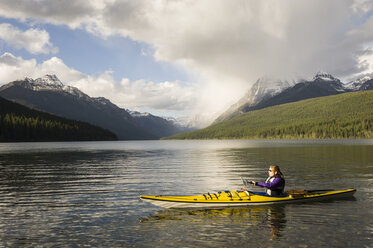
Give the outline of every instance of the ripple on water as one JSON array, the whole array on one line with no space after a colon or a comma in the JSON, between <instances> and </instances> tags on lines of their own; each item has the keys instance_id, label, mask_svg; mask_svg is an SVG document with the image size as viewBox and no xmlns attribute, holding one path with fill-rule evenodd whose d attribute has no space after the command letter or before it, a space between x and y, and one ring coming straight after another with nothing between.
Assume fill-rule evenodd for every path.
<instances>
[{"instance_id":1,"label":"ripple on water","mask_svg":"<svg viewBox=\"0 0 373 248\"><path fill-rule=\"evenodd\" d=\"M277 247L287 247L292 245L296 247L372 247L372 207L373 197L372 186L373 146L367 140L360 144L356 141L331 142L271 141L207 141L165 142L146 141L142 142L111 142L12 144L5 148L0 145L0 246L18 247L25 246L41 246L158 247L226 247L232 246ZM259 181L265 179L268 163L278 163L285 174L288 188L313 189L354 187L358 190L352 199L289 205L205 210L163 210L140 200L139 194L190 194L212 192L229 189L238 189L242 187L240 177Z\"/></svg>"}]
</instances>

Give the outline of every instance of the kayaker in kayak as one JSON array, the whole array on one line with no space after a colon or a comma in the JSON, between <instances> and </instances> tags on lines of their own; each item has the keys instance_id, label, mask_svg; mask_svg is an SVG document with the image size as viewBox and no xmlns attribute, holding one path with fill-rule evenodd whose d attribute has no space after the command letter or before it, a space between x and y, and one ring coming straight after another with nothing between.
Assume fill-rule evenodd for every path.
<instances>
[{"instance_id":1,"label":"kayaker in kayak","mask_svg":"<svg viewBox=\"0 0 373 248\"><path fill-rule=\"evenodd\" d=\"M284 194L285 182L284 176L280 170L279 166L275 165L270 165L268 172L269 176L265 182L258 182L252 181L251 183L257 186L266 188L266 193L271 196L275 196Z\"/></svg>"}]
</instances>

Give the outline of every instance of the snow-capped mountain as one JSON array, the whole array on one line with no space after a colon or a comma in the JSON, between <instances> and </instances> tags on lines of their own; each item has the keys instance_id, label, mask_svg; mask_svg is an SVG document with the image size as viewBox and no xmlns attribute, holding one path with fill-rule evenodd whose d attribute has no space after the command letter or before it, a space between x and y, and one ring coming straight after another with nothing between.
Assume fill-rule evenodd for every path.
<instances>
[{"instance_id":1,"label":"snow-capped mountain","mask_svg":"<svg viewBox=\"0 0 373 248\"><path fill-rule=\"evenodd\" d=\"M322 71L319 71L313 78L312 80L315 81L319 80L326 81L341 81L330 74Z\"/></svg>"},{"instance_id":2,"label":"snow-capped mountain","mask_svg":"<svg viewBox=\"0 0 373 248\"><path fill-rule=\"evenodd\" d=\"M275 79L267 77L264 77L257 80L257 81L247 93L240 101L248 105L254 105L266 98L276 95L283 91L285 89L291 86L296 84L295 80L283 80Z\"/></svg>"},{"instance_id":3,"label":"snow-capped mountain","mask_svg":"<svg viewBox=\"0 0 373 248\"><path fill-rule=\"evenodd\" d=\"M217 114L205 112L203 113L199 112L199 113L196 112L188 116L183 116L175 118L173 117L167 117L168 120L172 120L173 121L178 125L188 129L188 131L191 131L206 127L210 125L215 119L217 115Z\"/></svg>"},{"instance_id":4,"label":"snow-capped mountain","mask_svg":"<svg viewBox=\"0 0 373 248\"><path fill-rule=\"evenodd\" d=\"M175 134L183 132L193 131L196 129L192 129L178 122L176 118L172 118L155 116L149 113L139 113L141 112L127 110L140 126L154 134L159 138L164 137L171 136Z\"/></svg>"},{"instance_id":5,"label":"snow-capped mountain","mask_svg":"<svg viewBox=\"0 0 373 248\"><path fill-rule=\"evenodd\" d=\"M341 81L330 74L325 72L320 71L314 76L313 80L307 82L314 84L319 84L320 87L325 88L324 86L333 88L333 90L343 92L347 89L345 89L343 84Z\"/></svg>"},{"instance_id":6,"label":"snow-capped mountain","mask_svg":"<svg viewBox=\"0 0 373 248\"><path fill-rule=\"evenodd\" d=\"M88 99L90 97L75 87L65 85L60 81L56 75L45 75L44 77L38 78L34 80L30 78L25 78L25 81L28 82L34 91L58 91L65 92L80 98L84 97Z\"/></svg>"},{"instance_id":7,"label":"snow-capped mountain","mask_svg":"<svg viewBox=\"0 0 373 248\"><path fill-rule=\"evenodd\" d=\"M223 121L253 110L261 109L271 106L317 97L333 95L354 91L368 90L373 89L373 80L368 77L358 79L345 85L337 78L326 72L319 72L310 80L299 80L296 84L296 81L269 80L259 79L246 94L246 95L215 120L215 123Z\"/></svg>"},{"instance_id":8,"label":"snow-capped mountain","mask_svg":"<svg viewBox=\"0 0 373 248\"><path fill-rule=\"evenodd\" d=\"M303 100L305 99L338 94L345 92L344 87L340 80L327 73L317 73L311 81L304 80L298 83L267 99L263 100L254 106L249 107L244 109L245 112L252 110L260 109L271 106Z\"/></svg>"},{"instance_id":9,"label":"snow-capped mountain","mask_svg":"<svg viewBox=\"0 0 373 248\"><path fill-rule=\"evenodd\" d=\"M31 78L26 78L26 80L33 82L35 87L38 86L41 88L51 89L55 88L58 89L63 87L64 86L62 82L58 79L56 75L45 75L44 77L38 78L35 80L29 79Z\"/></svg>"},{"instance_id":10,"label":"snow-capped mountain","mask_svg":"<svg viewBox=\"0 0 373 248\"><path fill-rule=\"evenodd\" d=\"M362 84L362 85L359 89L359 91L369 90L373 90L373 79L371 79L369 80Z\"/></svg>"},{"instance_id":11,"label":"snow-capped mountain","mask_svg":"<svg viewBox=\"0 0 373 248\"><path fill-rule=\"evenodd\" d=\"M35 79L27 78L15 81L0 87L0 96L33 108L71 119L83 121L106 128L116 134L119 139L156 139L185 131L190 131L190 129L185 128L163 118L152 115L148 113L141 113L127 110L120 108L104 97L90 97L78 89L64 84L60 81L56 75L46 75L43 77Z\"/></svg>"},{"instance_id":12,"label":"snow-capped mountain","mask_svg":"<svg viewBox=\"0 0 373 248\"><path fill-rule=\"evenodd\" d=\"M2 87L3 90L12 86L16 85L29 89L33 91L53 91L63 93L67 93L75 96L79 98L84 98L89 99L90 97L75 87L65 85L60 81L56 75L45 75L44 77L38 78L34 80L35 79L27 78L27 77L23 80L17 80L3 86Z\"/></svg>"},{"instance_id":13,"label":"snow-capped mountain","mask_svg":"<svg viewBox=\"0 0 373 248\"><path fill-rule=\"evenodd\" d=\"M357 79L346 84L345 83L345 88L352 91L357 91L361 90L361 88L365 86L368 81L372 80L372 78L368 76L365 76L365 77Z\"/></svg>"},{"instance_id":14,"label":"snow-capped mountain","mask_svg":"<svg viewBox=\"0 0 373 248\"><path fill-rule=\"evenodd\" d=\"M35 80L28 78L12 82L0 87L0 96L13 101L32 108L74 120L84 121L94 125L99 126L111 131L117 135L118 139L156 139L157 137L139 126L134 118L123 109L110 102L109 100L101 97L97 98L90 97L78 89L74 87L64 85L55 75L47 75Z\"/></svg>"},{"instance_id":15,"label":"snow-capped mountain","mask_svg":"<svg viewBox=\"0 0 373 248\"><path fill-rule=\"evenodd\" d=\"M226 111L217 118L214 123L220 122L227 119L230 119L245 112L244 109L254 106L263 100L268 99L280 93L285 89L290 87L296 84L296 79L285 79L281 80L268 77L261 77L256 82L248 91L238 102L234 104Z\"/></svg>"},{"instance_id":16,"label":"snow-capped mountain","mask_svg":"<svg viewBox=\"0 0 373 248\"><path fill-rule=\"evenodd\" d=\"M181 127L190 131L198 129L200 123L196 122L196 118L199 118L195 116L191 116L173 117L168 116L166 117L164 116L163 118L173 123L174 123L174 125Z\"/></svg>"}]
</instances>

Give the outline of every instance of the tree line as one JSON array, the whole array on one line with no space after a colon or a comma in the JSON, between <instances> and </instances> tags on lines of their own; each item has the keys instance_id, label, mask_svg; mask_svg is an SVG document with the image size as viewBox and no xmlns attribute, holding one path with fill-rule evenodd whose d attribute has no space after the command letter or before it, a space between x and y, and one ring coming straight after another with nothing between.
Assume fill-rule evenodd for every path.
<instances>
[{"instance_id":1,"label":"tree line","mask_svg":"<svg viewBox=\"0 0 373 248\"><path fill-rule=\"evenodd\" d=\"M0 97L0 142L7 142L32 141L81 141L104 140L117 140L116 135L105 129L83 122L71 120L28 108Z\"/></svg>"},{"instance_id":2,"label":"tree line","mask_svg":"<svg viewBox=\"0 0 373 248\"><path fill-rule=\"evenodd\" d=\"M373 138L373 91L364 91L310 99L297 102L279 105L255 111L250 111L243 115L208 127L194 132L180 134L167 138L172 139L338 139L361 138Z\"/></svg>"}]
</instances>

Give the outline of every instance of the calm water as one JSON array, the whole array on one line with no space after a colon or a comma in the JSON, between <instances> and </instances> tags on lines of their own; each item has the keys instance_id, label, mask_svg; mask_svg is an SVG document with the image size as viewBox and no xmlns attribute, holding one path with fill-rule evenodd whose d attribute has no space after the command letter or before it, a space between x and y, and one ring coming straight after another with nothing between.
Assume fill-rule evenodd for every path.
<instances>
[{"instance_id":1,"label":"calm water","mask_svg":"<svg viewBox=\"0 0 373 248\"><path fill-rule=\"evenodd\" d=\"M373 140L350 140L346 141L155 141L109 142L41 143L0 144L0 247L80 247L84 246L107 247L324 247L373 247ZM268 163L278 163L287 178L287 189L341 189L353 187L358 190L353 198L322 202L265 207L230 208L217 210L165 210L139 200L139 194L157 195L162 194L195 194L242 188L240 177L263 181L267 175Z\"/></svg>"}]
</instances>

